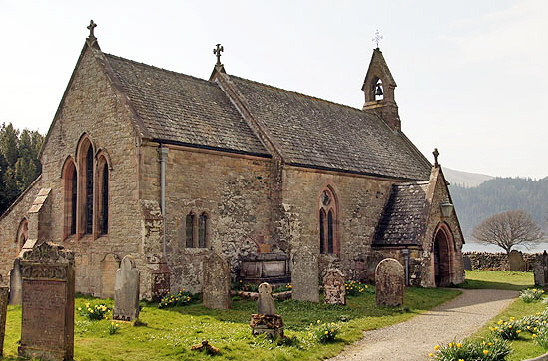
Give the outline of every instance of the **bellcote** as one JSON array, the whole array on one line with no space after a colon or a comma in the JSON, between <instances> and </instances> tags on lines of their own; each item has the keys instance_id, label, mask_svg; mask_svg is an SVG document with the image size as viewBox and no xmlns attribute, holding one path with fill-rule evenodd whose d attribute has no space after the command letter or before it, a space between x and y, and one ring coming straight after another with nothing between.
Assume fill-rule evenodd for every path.
<instances>
[{"instance_id":1,"label":"bellcote","mask_svg":"<svg viewBox=\"0 0 548 361\"><path fill-rule=\"evenodd\" d=\"M363 107L363 111L372 112L380 116L393 131L401 131L401 124L398 113L398 108L395 101L394 92L397 85L394 80L379 48L375 48L373 52L372 56L365 79L363 83L362 90L365 96L365 103Z\"/></svg>"}]
</instances>

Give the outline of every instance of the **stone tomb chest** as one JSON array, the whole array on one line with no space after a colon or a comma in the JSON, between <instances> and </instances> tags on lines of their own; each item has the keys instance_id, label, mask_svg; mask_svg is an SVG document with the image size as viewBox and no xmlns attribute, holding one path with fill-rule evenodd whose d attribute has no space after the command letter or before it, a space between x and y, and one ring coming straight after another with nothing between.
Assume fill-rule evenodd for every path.
<instances>
[{"instance_id":1,"label":"stone tomb chest","mask_svg":"<svg viewBox=\"0 0 548 361\"><path fill-rule=\"evenodd\" d=\"M290 282L289 266L288 262L290 257L282 253L259 253L241 257L240 280L247 283L260 283L264 282L273 283L283 283Z\"/></svg>"}]
</instances>

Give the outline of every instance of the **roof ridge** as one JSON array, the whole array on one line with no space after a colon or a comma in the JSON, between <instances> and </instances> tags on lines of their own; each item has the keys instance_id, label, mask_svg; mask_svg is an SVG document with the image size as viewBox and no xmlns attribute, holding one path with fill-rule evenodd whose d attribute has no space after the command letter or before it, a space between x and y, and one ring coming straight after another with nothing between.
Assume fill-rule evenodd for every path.
<instances>
[{"instance_id":1,"label":"roof ridge","mask_svg":"<svg viewBox=\"0 0 548 361\"><path fill-rule=\"evenodd\" d=\"M182 76L203 82L204 83L212 86L216 86L217 85L213 82L209 81L205 79L199 78L195 76L182 73L170 70L152 65L137 61L111 54L103 53L106 57L113 58L131 63L144 66L150 68L177 75Z\"/></svg>"},{"instance_id":2,"label":"roof ridge","mask_svg":"<svg viewBox=\"0 0 548 361\"><path fill-rule=\"evenodd\" d=\"M333 105L344 107L353 110L357 111L361 113L365 113L361 109L357 108L344 104L338 103L321 98L314 96L309 95L302 93L296 91L288 90L267 84L256 81L241 77L235 75L229 74L230 77L246 81L268 88L285 92L286 93L290 93L313 100L319 101Z\"/></svg>"}]
</instances>

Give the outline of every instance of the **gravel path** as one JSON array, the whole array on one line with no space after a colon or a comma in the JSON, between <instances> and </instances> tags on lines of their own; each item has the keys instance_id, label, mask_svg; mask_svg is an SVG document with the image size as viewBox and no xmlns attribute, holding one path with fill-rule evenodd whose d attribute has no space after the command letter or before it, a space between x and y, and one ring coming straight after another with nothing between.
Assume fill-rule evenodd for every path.
<instances>
[{"instance_id":1,"label":"gravel path","mask_svg":"<svg viewBox=\"0 0 548 361\"><path fill-rule=\"evenodd\" d=\"M508 306L518 295L517 291L497 290L463 290L463 294L452 300L405 322L380 329L364 332L364 338L346 348L342 353L327 361L420 361L428 359L428 353L433 351L433 345L458 341L473 333Z\"/></svg>"}]
</instances>

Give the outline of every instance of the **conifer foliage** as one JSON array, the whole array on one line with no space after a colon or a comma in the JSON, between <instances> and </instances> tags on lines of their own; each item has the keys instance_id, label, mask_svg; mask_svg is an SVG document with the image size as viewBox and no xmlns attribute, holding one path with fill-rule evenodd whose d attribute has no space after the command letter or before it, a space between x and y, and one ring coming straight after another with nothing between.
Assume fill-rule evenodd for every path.
<instances>
[{"instance_id":1,"label":"conifer foliage","mask_svg":"<svg viewBox=\"0 0 548 361\"><path fill-rule=\"evenodd\" d=\"M41 164L38 156L43 143L44 137L36 131L25 129L21 131L13 127L11 123L7 124L3 123L0 129L0 216L9 206L41 173Z\"/></svg>"}]
</instances>

